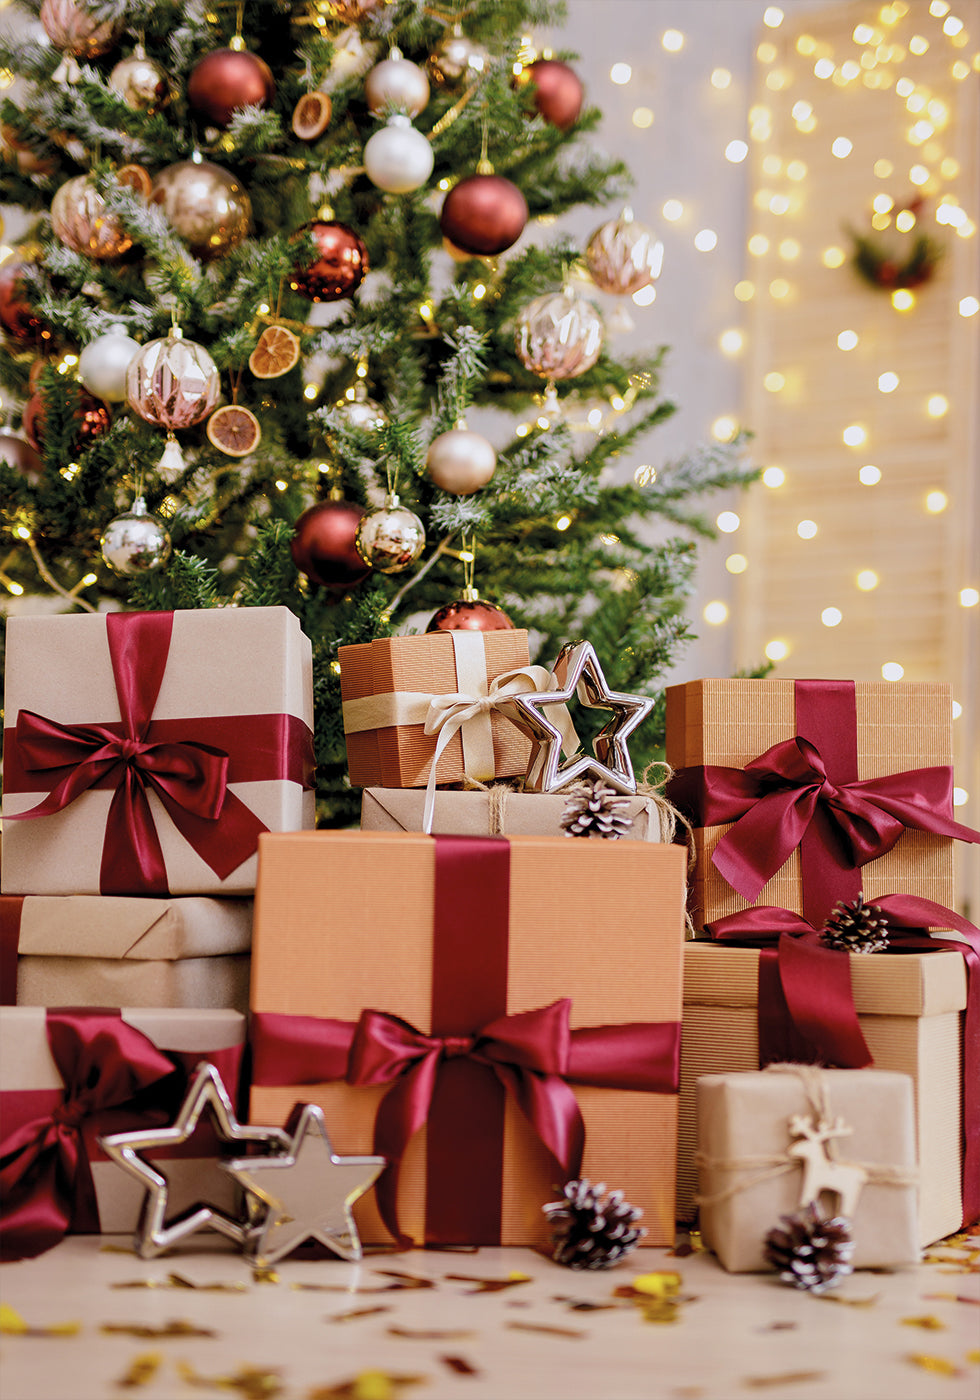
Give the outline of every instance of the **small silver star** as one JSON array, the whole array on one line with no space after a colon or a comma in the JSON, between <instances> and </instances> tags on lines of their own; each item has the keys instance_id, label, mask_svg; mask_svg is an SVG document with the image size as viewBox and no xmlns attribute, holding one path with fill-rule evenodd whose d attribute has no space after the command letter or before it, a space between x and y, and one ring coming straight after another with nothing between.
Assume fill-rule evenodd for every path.
<instances>
[{"instance_id":1,"label":"small silver star","mask_svg":"<svg viewBox=\"0 0 980 1400\"><path fill-rule=\"evenodd\" d=\"M342 1258L358 1261L363 1254L352 1210L354 1203L371 1187L387 1163L382 1156L339 1156L334 1153L325 1128L323 1112L317 1105L297 1103L286 1126L291 1138L286 1154L221 1163L223 1168L266 1208L249 1234L245 1249L256 1267L263 1268L288 1254L308 1239L315 1239Z\"/></svg>"},{"instance_id":2,"label":"small silver star","mask_svg":"<svg viewBox=\"0 0 980 1400\"><path fill-rule=\"evenodd\" d=\"M499 706L533 743L525 784L527 791L553 793L584 777L602 780L624 794L635 794L637 785L626 741L649 714L655 702L650 698L610 691L593 647L588 641L578 641L564 645L552 669L559 688L545 692L533 692L510 697ZM562 735L546 714L547 706L567 703L576 695L581 706L611 710L614 716L594 739L594 755L573 754L561 762Z\"/></svg>"},{"instance_id":3,"label":"small silver star","mask_svg":"<svg viewBox=\"0 0 980 1400\"><path fill-rule=\"evenodd\" d=\"M203 1060L197 1067L173 1126L101 1136L100 1144L107 1156L147 1189L135 1244L141 1258L152 1258L200 1229L211 1228L243 1246L252 1223L250 1214L240 1219L213 1201L203 1202L199 1196L185 1209L176 1208L176 1217L167 1225L168 1210L173 1214L176 1192L163 1172L137 1154L181 1144L191 1138L205 1109L209 1112L222 1143L240 1145L254 1142L271 1151L287 1149L290 1139L281 1128L240 1125L219 1072L212 1064ZM231 1206L235 1194L221 1190L225 1178L221 1179L212 1195L222 1200L222 1206ZM199 1191L201 1171L197 1171L194 1186ZM221 1165L213 1159L206 1165Z\"/></svg>"}]
</instances>

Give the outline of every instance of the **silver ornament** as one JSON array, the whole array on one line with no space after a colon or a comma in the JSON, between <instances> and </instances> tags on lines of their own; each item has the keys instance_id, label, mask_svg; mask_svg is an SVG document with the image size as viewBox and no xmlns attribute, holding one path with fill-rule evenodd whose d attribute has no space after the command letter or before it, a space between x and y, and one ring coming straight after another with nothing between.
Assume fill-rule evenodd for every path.
<instances>
[{"instance_id":1,"label":"silver ornament","mask_svg":"<svg viewBox=\"0 0 980 1400\"><path fill-rule=\"evenodd\" d=\"M359 523L355 538L356 549L364 562L377 571L388 574L400 572L411 566L421 554L426 542L424 525L416 515L401 505L398 495L390 492L385 498L384 505L368 512Z\"/></svg>"},{"instance_id":2,"label":"silver ornament","mask_svg":"<svg viewBox=\"0 0 980 1400\"><path fill-rule=\"evenodd\" d=\"M425 184L433 170L434 157L431 145L424 135L414 129L406 116L396 114L390 117L386 126L374 133L364 146L363 157L366 173L374 185L387 192L398 194L413 191Z\"/></svg>"},{"instance_id":3,"label":"silver ornament","mask_svg":"<svg viewBox=\"0 0 980 1400\"><path fill-rule=\"evenodd\" d=\"M377 431L390 421L383 407L368 396L365 385L360 380L335 406L335 411L343 418L350 427L364 431Z\"/></svg>"},{"instance_id":4,"label":"silver ornament","mask_svg":"<svg viewBox=\"0 0 980 1400\"><path fill-rule=\"evenodd\" d=\"M427 63L428 72L435 82L442 85L454 85L462 80L469 83L486 71L489 64L489 54L485 48L463 34L460 26L456 25L451 33L442 39Z\"/></svg>"},{"instance_id":5,"label":"silver ornament","mask_svg":"<svg viewBox=\"0 0 980 1400\"><path fill-rule=\"evenodd\" d=\"M593 232L587 245L586 261L594 282L602 291L620 295L629 295L648 285L660 275L665 248L650 228L634 221L631 209L626 209L618 219L602 225Z\"/></svg>"},{"instance_id":6,"label":"silver ornament","mask_svg":"<svg viewBox=\"0 0 980 1400\"><path fill-rule=\"evenodd\" d=\"M192 159L168 166L157 177L150 198L151 203L160 205L170 225L194 255L206 261L219 258L233 249L247 237L251 219L251 202L245 189L234 175L212 162Z\"/></svg>"},{"instance_id":7,"label":"silver ornament","mask_svg":"<svg viewBox=\"0 0 980 1400\"><path fill-rule=\"evenodd\" d=\"M93 340L81 351L78 367L79 378L84 387L97 397L109 402L122 402L127 398L126 376L129 365L142 348L138 342L127 334L124 327L116 326Z\"/></svg>"},{"instance_id":8,"label":"silver ornament","mask_svg":"<svg viewBox=\"0 0 980 1400\"><path fill-rule=\"evenodd\" d=\"M131 110L153 113L167 105L172 95L168 75L162 65L148 57L142 44L137 44L132 54L118 62L109 74L108 84Z\"/></svg>"},{"instance_id":9,"label":"silver ornament","mask_svg":"<svg viewBox=\"0 0 980 1400\"><path fill-rule=\"evenodd\" d=\"M393 48L389 57L376 65L367 75L364 86L368 107L373 114L378 115L394 111L406 113L410 116L416 116L425 108L429 99L429 84L424 72L419 66L403 57L400 50Z\"/></svg>"},{"instance_id":10,"label":"silver ornament","mask_svg":"<svg viewBox=\"0 0 980 1400\"><path fill-rule=\"evenodd\" d=\"M603 325L599 312L590 301L570 291L546 294L531 301L518 317L516 337L517 354L526 368L550 380L562 380L579 376L593 366L599 358L603 341Z\"/></svg>"},{"instance_id":11,"label":"silver ornament","mask_svg":"<svg viewBox=\"0 0 980 1400\"><path fill-rule=\"evenodd\" d=\"M426 468L429 476L438 487L454 495L468 495L478 490L489 482L495 472L496 454L493 447L485 437L468 429L462 424L453 429L439 435L432 442L427 453Z\"/></svg>"},{"instance_id":12,"label":"silver ornament","mask_svg":"<svg viewBox=\"0 0 980 1400\"><path fill-rule=\"evenodd\" d=\"M126 377L126 388L129 405L145 420L170 431L187 427L205 418L217 402L220 392L220 376L213 359L200 344L183 338L178 327L168 337L150 341L129 364Z\"/></svg>"},{"instance_id":13,"label":"silver ornament","mask_svg":"<svg viewBox=\"0 0 980 1400\"><path fill-rule=\"evenodd\" d=\"M144 498L138 497L134 502L131 510L109 522L100 540L103 561L115 572L124 576L133 576L154 571L166 564L171 552L170 536L162 522L148 512Z\"/></svg>"}]
</instances>

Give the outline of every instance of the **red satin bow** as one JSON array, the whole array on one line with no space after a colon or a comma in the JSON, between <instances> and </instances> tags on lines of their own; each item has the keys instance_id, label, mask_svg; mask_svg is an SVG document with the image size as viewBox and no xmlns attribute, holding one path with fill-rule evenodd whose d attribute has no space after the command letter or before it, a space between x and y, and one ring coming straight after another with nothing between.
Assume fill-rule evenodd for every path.
<instances>
[{"instance_id":1,"label":"red satin bow","mask_svg":"<svg viewBox=\"0 0 980 1400\"><path fill-rule=\"evenodd\" d=\"M2 1228L2 1259L32 1258L59 1243L70 1227L83 1232L98 1232L98 1213L89 1163L83 1138L83 1126L97 1113L105 1131L113 1131L115 1124L102 1114L127 1107L139 1093L173 1074L176 1093L180 1076L173 1063L147 1037L124 1021L117 1011L74 1009L48 1009L46 1027L52 1055L65 1086L64 1100L51 1111L20 1126L0 1142L0 1224ZM133 1126L132 1113L123 1116L119 1127Z\"/></svg>"},{"instance_id":2,"label":"red satin bow","mask_svg":"<svg viewBox=\"0 0 980 1400\"><path fill-rule=\"evenodd\" d=\"M396 1204L399 1165L412 1136L426 1123L442 1062L463 1057L488 1067L514 1099L568 1177L580 1171L585 1135L581 1111L567 1080L606 1087L654 1092L677 1092L679 1066L679 1026L675 1023L637 1023L570 1030L570 1001L566 998L539 1009L498 1018L468 1036L427 1036L399 1017L367 1009L357 1023L273 1013L254 1013L252 1023L253 1083L260 1085L314 1083L344 1077L351 1085L389 1086L376 1117L373 1151L389 1160L375 1191L385 1227L400 1241L406 1240L398 1228Z\"/></svg>"},{"instance_id":3,"label":"red satin bow","mask_svg":"<svg viewBox=\"0 0 980 1400\"><path fill-rule=\"evenodd\" d=\"M95 785L114 787L107 820L100 874L100 891L107 894L169 894L166 866L147 795L152 787L178 830L222 880L253 853L265 825L227 788L228 754L221 749L190 739L163 741L154 738L152 717L169 656L173 614L110 614L106 616L107 638L122 723L68 726L29 711L19 712L15 732L20 764L27 772L52 774L53 788L35 808L11 816L14 821L47 816L62 810Z\"/></svg>"}]
</instances>

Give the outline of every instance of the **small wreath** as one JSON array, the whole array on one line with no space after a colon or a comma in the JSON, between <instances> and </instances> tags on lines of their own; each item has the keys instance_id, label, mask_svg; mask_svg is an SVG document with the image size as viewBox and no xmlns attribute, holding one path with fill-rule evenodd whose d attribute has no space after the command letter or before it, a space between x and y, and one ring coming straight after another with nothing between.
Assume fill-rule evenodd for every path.
<instances>
[{"instance_id":1,"label":"small wreath","mask_svg":"<svg viewBox=\"0 0 980 1400\"><path fill-rule=\"evenodd\" d=\"M931 280L944 254L943 246L925 234L918 234L911 246L911 251L904 259L891 240L861 234L849 229L853 244L852 265L859 276L869 285L889 292L899 289L912 289L923 285Z\"/></svg>"}]
</instances>

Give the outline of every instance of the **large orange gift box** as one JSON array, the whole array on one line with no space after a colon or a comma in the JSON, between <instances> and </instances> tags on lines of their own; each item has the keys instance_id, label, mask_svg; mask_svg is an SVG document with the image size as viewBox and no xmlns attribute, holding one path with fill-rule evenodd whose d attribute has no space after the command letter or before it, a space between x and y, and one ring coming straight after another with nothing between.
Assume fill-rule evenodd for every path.
<instances>
[{"instance_id":1,"label":"large orange gift box","mask_svg":"<svg viewBox=\"0 0 980 1400\"><path fill-rule=\"evenodd\" d=\"M696 867L690 886L689 909L696 929L756 904L791 909L819 928L837 900L910 893L946 907L954 904L954 838L975 841L979 835L953 820L952 711L949 686L929 683L705 679L667 688L666 759L676 771L666 793L692 822Z\"/></svg>"},{"instance_id":2,"label":"large orange gift box","mask_svg":"<svg viewBox=\"0 0 980 1400\"><path fill-rule=\"evenodd\" d=\"M379 1152L389 1159L373 1196L358 1203L360 1234L368 1242L541 1245L549 1238L542 1207L579 1173L620 1190L643 1211L649 1246L673 1242L685 852L676 846L526 836L483 838L402 833L320 832L262 837L252 975L252 1121L282 1121L298 1098L321 1105L334 1149L341 1154Z\"/></svg>"},{"instance_id":3,"label":"large orange gift box","mask_svg":"<svg viewBox=\"0 0 980 1400\"><path fill-rule=\"evenodd\" d=\"M221 608L177 611L10 618L7 628L3 773L3 889L6 894L102 894L109 895L244 894L255 889L257 837L261 831L312 828L312 646L286 607Z\"/></svg>"}]
</instances>

